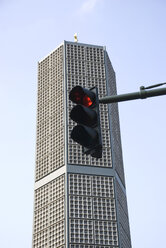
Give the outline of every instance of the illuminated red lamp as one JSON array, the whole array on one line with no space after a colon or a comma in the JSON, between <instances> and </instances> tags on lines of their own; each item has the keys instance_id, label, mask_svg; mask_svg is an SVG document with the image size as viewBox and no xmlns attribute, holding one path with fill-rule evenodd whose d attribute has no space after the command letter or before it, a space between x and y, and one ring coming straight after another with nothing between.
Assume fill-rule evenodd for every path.
<instances>
[{"instance_id":1,"label":"illuminated red lamp","mask_svg":"<svg viewBox=\"0 0 166 248\"><path fill-rule=\"evenodd\" d=\"M80 104L86 107L91 107L95 102L95 94L91 91L87 89L81 87L81 86L77 86L73 88L70 93L69 98L72 101L77 104Z\"/></svg>"}]
</instances>

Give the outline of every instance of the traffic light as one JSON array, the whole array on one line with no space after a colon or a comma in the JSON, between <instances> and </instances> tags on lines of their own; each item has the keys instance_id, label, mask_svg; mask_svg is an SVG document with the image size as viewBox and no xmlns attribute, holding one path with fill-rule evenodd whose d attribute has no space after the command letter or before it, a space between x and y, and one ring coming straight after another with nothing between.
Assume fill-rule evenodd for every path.
<instances>
[{"instance_id":1,"label":"traffic light","mask_svg":"<svg viewBox=\"0 0 166 248\"><path fill-rule=\"evenodd\" d=\"M83 151L83 153L88 154L89 154L93 157L97 158L101 158L102 156L102 143L101 134L100 121L99 106L98 91L97 87L94 87L90 89L86 89L81 87L82 86L75 86L71 91L69 95L69 99L73 102L77 104L77 105L73 107L70 114L70 118L78 124L78 125L74 127L71 133L71 138L76 142L82 145Z\"/></svg>"}]
</instances>

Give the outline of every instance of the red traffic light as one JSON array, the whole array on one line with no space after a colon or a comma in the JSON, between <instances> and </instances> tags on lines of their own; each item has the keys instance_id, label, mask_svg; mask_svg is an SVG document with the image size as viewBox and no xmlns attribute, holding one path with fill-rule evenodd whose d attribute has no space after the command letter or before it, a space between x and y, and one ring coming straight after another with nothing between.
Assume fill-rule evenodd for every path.
<instances>
[{"instance_id":1,"label":"red traffic light","mask_svg":"<svg viewBox=\"0 0 166 248\"><path fill-rule=\"evenodd\" d=\"M86 107L90 107L90 106L94 105L95 101L95 94L91 91L81 87L82 86L77 86L73 88L70 93L69 98L72 101L77 104L80 104Z\"/></svg>"},{"instance_id":2,"label":"red traffic light","mask_svg":"<svg viewBox=\"0 0 166 248\"><path fill-rule=\"evenodd\" d=\"M92 100L90 99L91 98L86 95L82 97L84 98L82 99L83 103L84 106L89 107L93 104Z\"/></svg>"},{"instance_id":3,"label":"red traffic light","mask_svg":"<svg viewBox=\"0 0 166 248\"><path fill-rule=\"evenodd\" d=\"M81 87L82 86L75 86L71 91L69 95L69 99L77 105L73 107L73 108L70 113L70 118L78 124L78 125L73 128L71 132L71 139L82 146L83 152L83 153L88 154L95 158L102 158L102 140L101 136L100 117L99 106L98 91L97 87L94 87L90 89L86 89Z\"/></svg>"}]
</instances>

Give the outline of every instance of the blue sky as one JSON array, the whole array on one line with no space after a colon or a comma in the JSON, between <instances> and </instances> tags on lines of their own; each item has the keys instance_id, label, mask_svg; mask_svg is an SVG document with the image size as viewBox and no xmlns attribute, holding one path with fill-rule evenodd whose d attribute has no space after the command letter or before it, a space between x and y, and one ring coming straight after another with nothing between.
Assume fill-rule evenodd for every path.
<instances>
[{"instance_id":1,"label":"blue sky","mask_svg":"<svg viewBox=\"0 0 166 248\"><path fill-rule=\"evenodd\" d=\"M166 81L165 67L166 63L166 34L165 30L166 24L166 2L162 0L79 0L46 0L28 0L0 0L0 28L1 32L0 47L0 111L1 115L0 130L0 149L1 153L0 166L1 170L0 191L1 200L0 211L0 247L7 248L31 248L33 208L33 197L35 154L37 83L37 62L55 48L64 40L73 41L73 36L77 31L79 42L84 43L102 45L106 47L116 73L118 94L137 91L142 84L146 86ZM162 247L166 240L165 235L166 213L166 196L165 192L166 184L165 176L166 172L165 144L166 136L166 123L165 110L166 96L149 99L120 103L119 108L124 162L132 243L134 248L151 248Z\"/></svg>"}]
</instances>

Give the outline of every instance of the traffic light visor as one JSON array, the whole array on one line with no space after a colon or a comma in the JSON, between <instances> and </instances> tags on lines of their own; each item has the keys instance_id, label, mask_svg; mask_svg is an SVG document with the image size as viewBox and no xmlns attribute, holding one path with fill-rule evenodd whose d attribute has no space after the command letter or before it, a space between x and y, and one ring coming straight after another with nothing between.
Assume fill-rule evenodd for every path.
<instances>
[{"instance_id":1,"label":"traffic light visor","mask_svg":"<svg viewBox=\"0 0 166 248\"><path fill-rule=\"evenodd\" d=\"M95 102L95 94L89 90L81 87L82 86L77 86L73 88L70 93L69 98L72 101L77 104L80 104L86 107L88 107L92 106Z\"/></svg>"}]
</instances>

